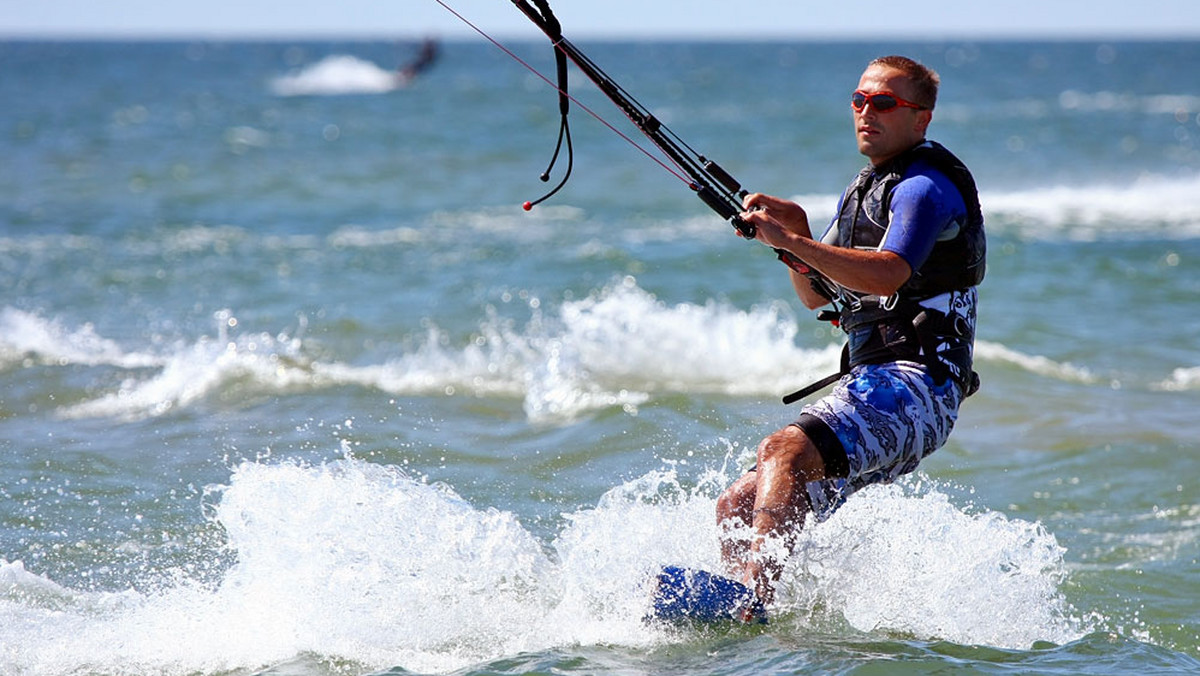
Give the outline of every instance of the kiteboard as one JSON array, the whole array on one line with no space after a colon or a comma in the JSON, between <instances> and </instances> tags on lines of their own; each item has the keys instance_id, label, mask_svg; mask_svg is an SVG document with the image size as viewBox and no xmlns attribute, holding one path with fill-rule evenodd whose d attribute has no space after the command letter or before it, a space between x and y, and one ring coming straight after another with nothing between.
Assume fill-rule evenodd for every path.
<instances>
[{"instance_id":1,"label":"kiteboard","mask_svg":"<svg viewBox=\"0 0 1200 676\"><path fill-rule=\"evenodd\" d=\"M704 623L735 620L740 622L767 623L765 608L754 592L744 584L723 576L699 569L667 566L656 576L652 615L654 619L677 623L689 622Z\"/></svg>"}]
</instances>

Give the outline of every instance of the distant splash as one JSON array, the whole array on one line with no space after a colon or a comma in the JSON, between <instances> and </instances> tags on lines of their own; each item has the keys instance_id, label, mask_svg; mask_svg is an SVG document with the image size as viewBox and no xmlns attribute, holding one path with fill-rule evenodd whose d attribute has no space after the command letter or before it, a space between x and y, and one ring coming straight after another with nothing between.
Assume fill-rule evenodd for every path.
<instances>
[{"instance_id":1,"label":"distant splash","mask_svg":"<svg viewBox=\"0 0 1200 676\"><path fill-rule=\"evenodd\" d=\"M656 471L614 488L593 507L563 514L563 526L548 544L539 541L509 512L468 504L449 487L417 481L395 468L348 458L313 466L297 462L243 463L234 469L227 486L213 488L206 501L210 518L222 528L237 559L220 580L203 585L167 569L151 591L75 591L25 569L19 561L0 563L0 671L49 675L126 669L160 673L207 673L261 669L310 655L367 670L398 668L417 673L449 672L508 655L567 646L604 644L644 648L679 641L679 633L641 622L650 604L645 584L662 564L719 567L718 531L713 516L716 489L728 479L713 472L690 484L670 470ZM992 512L967 513L928 481L865 490L831 520L804 533L798 555L786 571L775 622L765 630L785 635L848 622L861 632L898 632L920 639L1024 649L1038 641L1070 642L1088 630L1058 590L1066 574L1062 547L1041 527Z\"/></svg>"},{"instance_id":2,"label":"distant splash","mask_svg":"<svg viewBox=\"0 0 1200 676\"><path fill-rule=\"evenodd\" d=\"M270 84L271 91L280 96L310 96L360 94L377 94L390 92L406 86L410 79L397 70L384 69L371 62L349 55L331 55L298 71L273 79Z\"/></svg>"},{"instance_id":3,"label":"distant splash","mask_svg":"<svg viewBox=\"0 0 1200 676\"><path fill-rule=\"evenodd\" d=\"M495 315L482 319L478 332L458 346L433 325L416 348L378 364L354 365L311 357L302 337L287 333L241 332L231 311L216 313L216 334L157 348L125 349L95 333L91 326L72 328L11 307L0 310L0 367L28 361L59 366L107 366L128 371L118 389L58 409L65 418L145 419L180 411L236 385L240 391L267 396L348 386L368 387L399 396L519 397L529 421L559 425L596 410L621 406L631 413L658 394L680 392L773 398L837 370L841 340L832 334L826 347L803 347L796 345L797 320L783 303L743 310L713 301L704 305L663 303L627 278L582 300L565 302L553 316L536 309L524 328ZM977 346L978 364L1014 367L1037 376L1084 384L1104 383L1108 380L1079 366L1021 352L982 340ZM1164 383L1148 383L1149 388L1188 389L1198 387L1194 370L1180 369Z\"/></svg>"}]
</instances>

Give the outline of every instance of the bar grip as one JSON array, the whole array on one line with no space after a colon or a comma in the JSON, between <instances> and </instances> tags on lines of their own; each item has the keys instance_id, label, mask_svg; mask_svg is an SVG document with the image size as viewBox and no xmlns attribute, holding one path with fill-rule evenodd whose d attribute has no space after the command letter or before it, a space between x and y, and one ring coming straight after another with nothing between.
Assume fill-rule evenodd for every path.
<instances>
[{"instance_id":1,"label":"bar grip","mask_svg":"<svg viewBox=\"0 0 1200 676\"><path fill-rule=\"evenodd\" d=\"M721 167L713 161L701 158L705 170L716 180L731 193L737 193L741 191L741 184Z\"/></svg>"}]
</instances>

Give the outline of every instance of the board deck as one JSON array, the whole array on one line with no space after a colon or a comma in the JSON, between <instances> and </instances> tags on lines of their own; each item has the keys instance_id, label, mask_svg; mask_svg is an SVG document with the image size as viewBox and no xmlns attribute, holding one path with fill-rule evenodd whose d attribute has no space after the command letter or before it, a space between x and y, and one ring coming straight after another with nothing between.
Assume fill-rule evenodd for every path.
<instances>
[{"instance_id":1,"label":"board deck","mask_svg":"<svg viewBox=\"0 0 1200 676\"><path fill-rule=\"evenodd\" d=\"M704 570L667 565L656 577L653 601L653 618L674 622L689 621L695 622L746 621L754 623L767 623L765 609L752 590L742 583Z\"/></svg>"}]
</instances>

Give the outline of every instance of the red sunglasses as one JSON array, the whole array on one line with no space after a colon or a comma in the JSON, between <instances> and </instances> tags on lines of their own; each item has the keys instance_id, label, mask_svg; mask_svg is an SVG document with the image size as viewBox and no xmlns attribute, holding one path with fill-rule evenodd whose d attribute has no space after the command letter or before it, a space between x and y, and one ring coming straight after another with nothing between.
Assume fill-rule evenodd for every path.
<instances>
[{"instance_id":1,"label":"red sunglasses","mask_svg":"<svg viewBox=\"0 0 1200 676\"><path fill-rule=\"evenodd\" d=\"M882 113L890 111L900 107L906 107L925 111L927 107L908 101L890 93L880 93L870 94L861 90L857 90L852 94L851 101L852 108L857 112L861 112L868 104L877 112Z\"/></svg>"}]
</instances>

